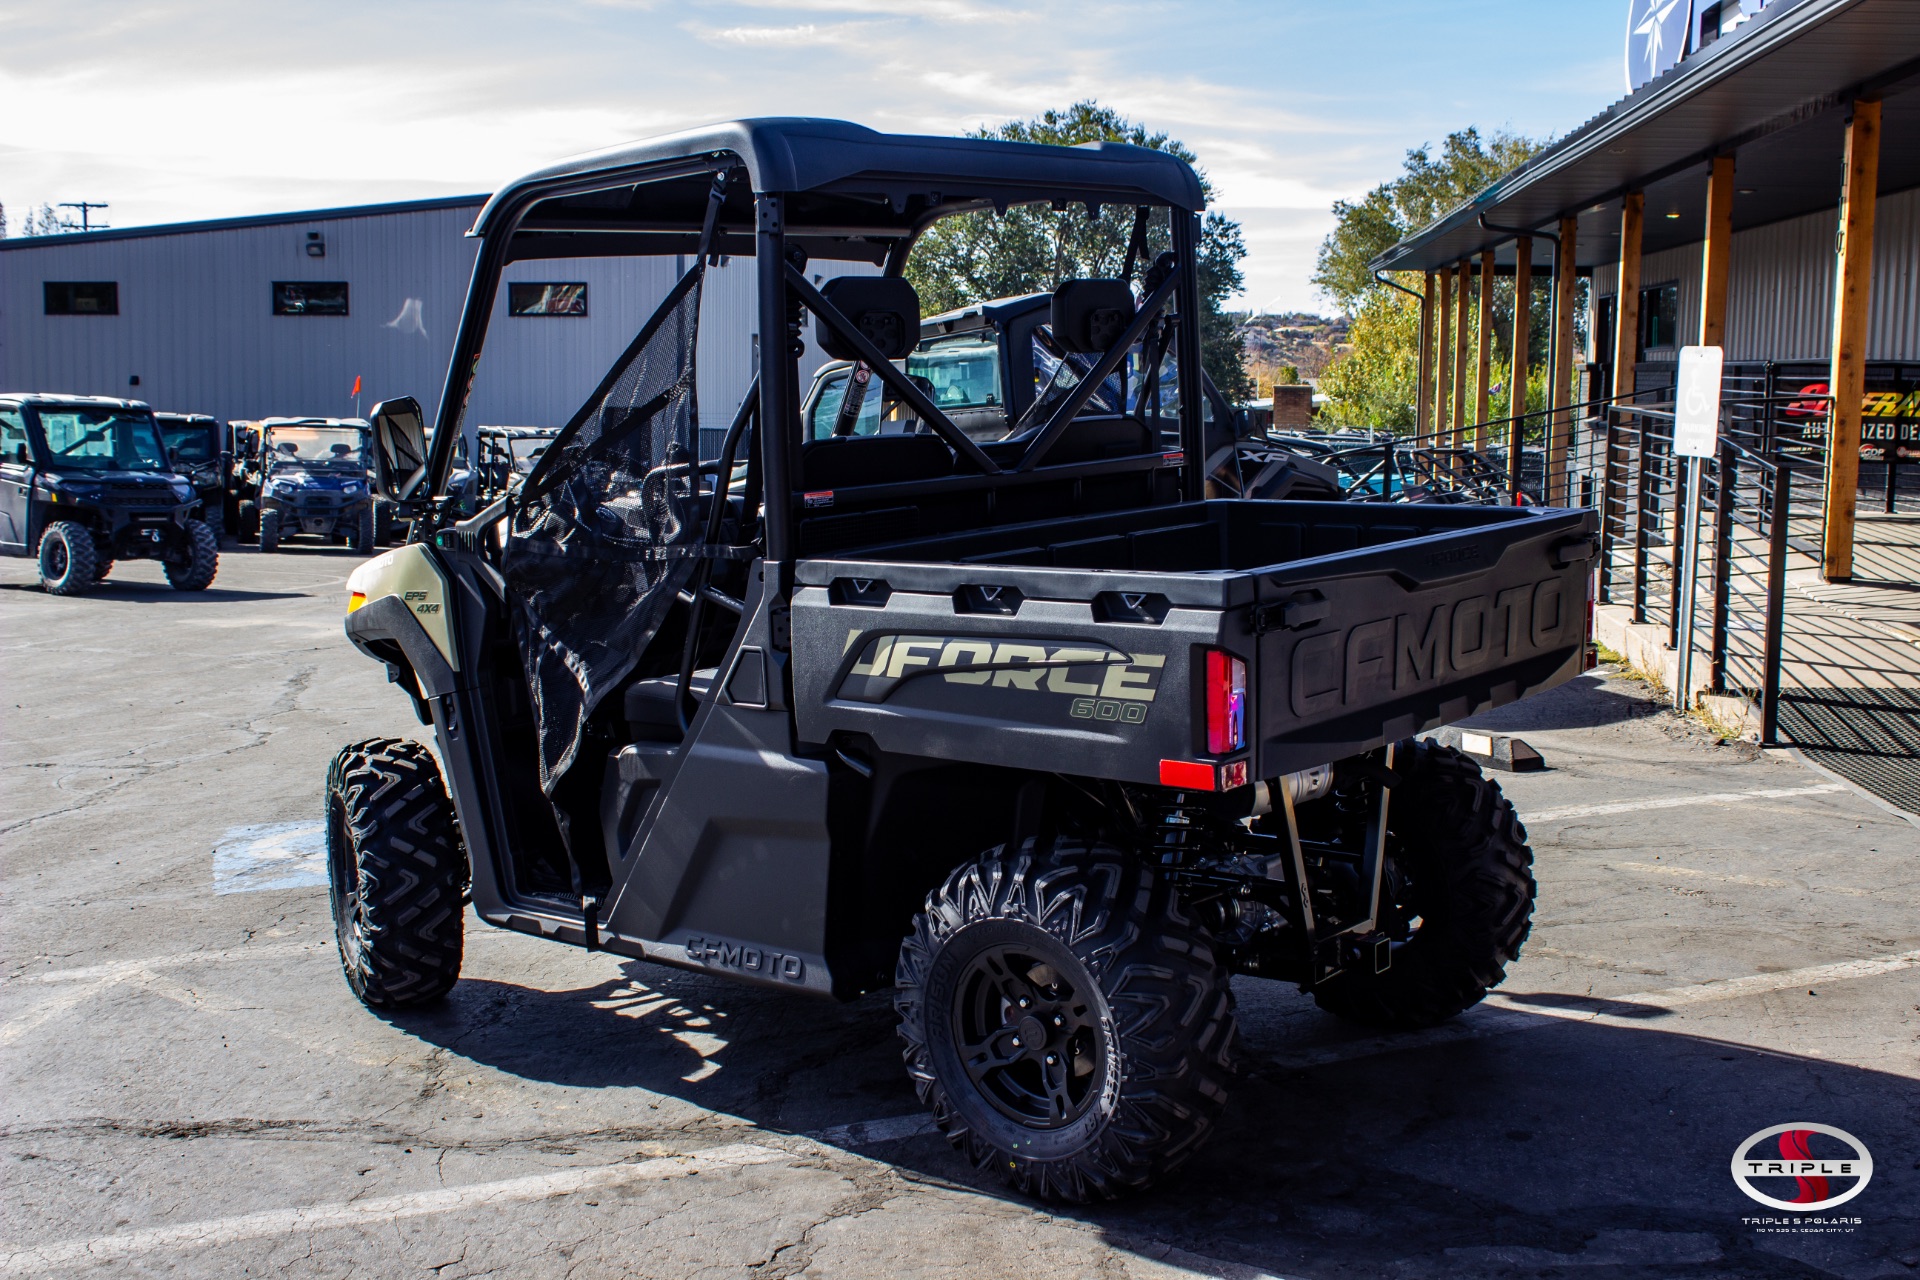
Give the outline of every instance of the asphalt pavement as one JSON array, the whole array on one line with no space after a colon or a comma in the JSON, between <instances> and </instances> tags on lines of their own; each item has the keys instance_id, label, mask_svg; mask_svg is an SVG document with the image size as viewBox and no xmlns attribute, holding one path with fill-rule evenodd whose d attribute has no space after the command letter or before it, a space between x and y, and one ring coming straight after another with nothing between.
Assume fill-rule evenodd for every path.
<instances>
[{"instance_id":1,"label":"asphalt pavement","mask_svg":"<svg viewBox=\"0 0 1920 1280\"><path fill-rule=\"evenodd\" d=\"M1501 778L1531 832L1541 893L1532 938L1497 996L1443 1029L1388 1038L1337 1024L1287 984L1238 979L1242 1076L1221 1132L1176 1181L1143 1198L1085 1210L1032 1204L969 1169L930 1129L905 1078L886 996L830 1005L468 925L465 977L440 1007L382 1017L357 1004L340 978L317 851L323 776L339 745L378 734L425 736L404 698L341 637L348 553L303 547L268 557L229 546L211 591L175 594L152 564L122 564L95 595L46 597L24 561L0 561L4 742L0 765L0 1276L1035 1277L1920 1276L1920 827L1824 773L1711 736L1612 676L1592 675L1492 718L1541 750L1549 770ZM1836 1126L1871 1151L1873 1177L1854 1199L1820 1215L1771 1209L1743 1195L1729 1169L1745 1138L1784 1123Z\"/></svg>"}]
</instances>

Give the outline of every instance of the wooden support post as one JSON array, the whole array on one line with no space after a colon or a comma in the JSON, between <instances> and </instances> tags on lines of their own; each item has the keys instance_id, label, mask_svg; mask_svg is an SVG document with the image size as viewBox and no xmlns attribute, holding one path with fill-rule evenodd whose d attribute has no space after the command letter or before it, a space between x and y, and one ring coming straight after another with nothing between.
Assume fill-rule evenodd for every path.
<instances>
[{"instance_id":1,"label":"wooden support post","mask_svg":"<svg viewBox=\"0 0 1920 1280\"><path fill-rule=\"evenodd\" d=\"M1713 158L1709 178L1702 275L1701 308L1698 343L1707 346L1723 346L1730 261L1735 164L1732 154Z\"/></svg>"},{"instance_id":2,"label":"wooden support post","mask_svg":"<svg viewBox=\"0 0 1920 1280\"><path fill-rule=\"evenodd\" d=\"M1455 373L1452 404L1452 427L1449 440L1444 443L1457 448L1463 441L1467 413L1466 390L1471 378L1468 365L1469 311L1472 272L1470 260L1462 260L1457 272L1458 288L1458 303L1455 331L1454 362Z\"/></svg>"},{"instance_id":3,"label":"wooden support post","mask_svg":"<svg viewBox=\"0 0 1920 1280\"><path fill-rule=\"evenodd\" d=\"M1433 337L1435 290L1434 272L1428 271L1425 276L1419 321L1419 348L1417 382L1415 436L1429 431L1433 391L1432 383L1434 362Z\"/></svg>"},{"instance_id":4,"label":"wooden support post","mask_svg":"<svg viewBox=\"0 0 1920 1280\"><path fill-rule=\"evenodd\" d=\"M1638 353L1639 312L1642 265L1641 251L1644 216L1644 193L1632 192L1623 197L1620 240L1620 257L1615 311L1614 366L1610 394L1619 399L1630 397L1634 389L1634 376Z\"/></svg>"},{"instance_id":5,"label":"wooden support post","mask_svg":"<svg viewBox=\"0 0 1920 1280\"><path fill-rule=\"evenodd\" d=\"M1435 388L1434 444L1440 443L1439 437L1446 432L1448 425L1448 409L1451 393L1451 358L1452 268L1442 268L1438 273L1440 305L1437 327L1437 372Z\"/></svg>"},{"instance_id":6,"label":"wooden support post","mask_svg":"<svg viewBox=\"0 0 1920 1280\"><path fill-rule=\"evenodd\" d=\"M1849 580L1852 574L1865 361L1869 336L1869 305L1882 105L1876 101L1857 101L1847 125L1843 188L1839 221L1839 260L1836 271L1829 384L1833 399L1829 413L1822 575L1826 581Z\"/></svg>"},{"instance_id":7,"label":"wooden support post","mask_svg":"<svg viewBox=\"0 0 1920 1280\"><path fill-rule=\"evenodd\" d=\"M1560 219L1558 235L1560 240L1553 291L1551 394L1552 411L1546 443L1547 502L1571 506L1572 497L1567 484L1567 466L1574 426L1573 405L1576 399L1573 374L1574 310L1578 286L1577 263L1577 218L1568 215Z\"/></svg>"},{"instance_id":8,"label":"wooden support post","mask_svg":"<svg viewBox=\"0 0 1920 1280\"><path fill-rule=\"evenodd\" d=\"M1492 305L1494 278L1494 250L1488 249L1481 254L1477 319L1477 339L1478 373L1476 391L1474 446L1476 450L1485 451L1489 443L1486 424L1489 417L1491 370Z\"/></svg>"},{"instance_id":9,"label":"wooden support post","mask_svg":"<svg viewBox=\"0 0 1920 1280\"><path fill-rule=\"evenodd\" d=\"M1508 425L1509 473L1516 493L1521 472L1520 463L1524 442L1524 416L1527 410L1530 363L1529 341L1531 320L1530 311L1532 287L1531 265L1532 248L1531 237L1521 236L1516 241L1515 296L1511 347L1510 420Z\"/></svg>"}]
</instances>

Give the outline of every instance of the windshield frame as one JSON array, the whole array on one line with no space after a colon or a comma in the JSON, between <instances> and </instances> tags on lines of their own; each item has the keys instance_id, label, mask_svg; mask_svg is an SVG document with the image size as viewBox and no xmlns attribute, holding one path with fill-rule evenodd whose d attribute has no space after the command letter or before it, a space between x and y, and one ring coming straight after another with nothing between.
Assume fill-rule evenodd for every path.
<instances>
[{"instance_id":1,"label":"windshield frame","mask_svg":"<svg viewBox=\"0 0 1920 1280\"><path fill-rule=\"evenodd\" d=\"M175 474L175 469L167 456L165 443L151 412L147 410L79 404L67 405L30 405L24 405L31 446L43 469L56 471L97 472L125 471L165 475ZM54 448L44 420L44 415L77 416L97 413L110 420L145 426L151 444L157 448L153 465L128 465L122 462L118 453L104 465L98 465L88 456L75 456L61 453Z\"/></svg>"},{"instance_id":2,"label":"windshield frame","mask_svg":"<svg viewBox=\"0 0 1920 1280\"><path fill-rule=\"evenodd\" d=\"M312 423L290 424L263 427L260 439L260 455L268 470L290 466L336 469L349 467L356 470L365 470L369 464L367 453L368 440L366 428L339 424ZM277 447L282 438L309 434L315 444L322 443L325 436L352 437L355 452L350 456L291 454L280 452Z\"/></svg>"}]
</instances>

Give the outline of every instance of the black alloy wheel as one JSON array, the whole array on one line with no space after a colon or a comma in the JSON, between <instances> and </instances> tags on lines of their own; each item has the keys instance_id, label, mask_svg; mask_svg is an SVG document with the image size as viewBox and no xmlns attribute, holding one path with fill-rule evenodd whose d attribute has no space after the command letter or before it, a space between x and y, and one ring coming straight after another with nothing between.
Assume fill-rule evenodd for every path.
<instances>
[{"instance_id":1,"label":"black alloy wheel","mask_svg":"<svg viewBox=\"0 0 1920 1280\"><path fill-rule=\"evenodd\" d=\"M1038 1129L1058 1129L1080 1119L1098 1096L1108 1058L1096 1008L1097 994L1079 989L1039 952L1047 949L1025 940L986 944L966 961L958 979L953 1011L953 1036L963 1069L983 1098L1012 1120Z\"/></svg>"},{"instance_id":2,"label":"black alloy wheel","mask_svg":"<svg viewBox=\"0 0 1920 1280\"><path fill-rule=\"evenodd\" d=\"M1236 1031L1228 973L1203 925L1186 911L1169 880L1128 852L1102 843L1063 838L990 852L956 870L931 894L899 951L895 1000L908 1075L951 1144L982 1170L996 1170L1021 1193L1067 1202L1109 1199L1145 1188L1177 1168L1205 1143L1226 1101Z\"/></svg>"}]
</instances>

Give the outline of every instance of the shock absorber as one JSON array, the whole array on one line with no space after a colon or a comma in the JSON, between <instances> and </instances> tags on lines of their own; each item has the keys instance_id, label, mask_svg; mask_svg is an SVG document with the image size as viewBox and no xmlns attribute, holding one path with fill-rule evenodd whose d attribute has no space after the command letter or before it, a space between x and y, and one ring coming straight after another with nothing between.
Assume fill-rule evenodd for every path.
<instances>
[{"instance_id":1,"label":"shock absorber","mask_svg":"<svg viewBox=\"0 0 1920 1280\"><path fill-rule=\"evenodd\" d=\"M1182 866L1189 861L1199 837L1199 811L1192 805L1190 792L1175 792L1157 811L1153 831L1153 850L1157 861L1164 866Z\"/></svg>"}]
</instances>

